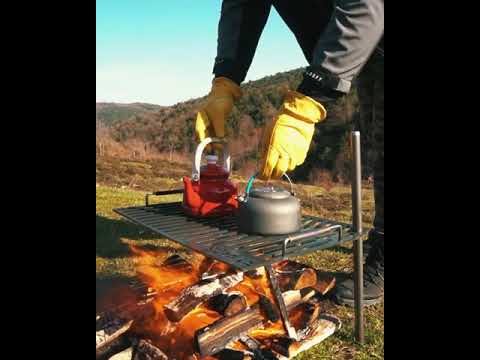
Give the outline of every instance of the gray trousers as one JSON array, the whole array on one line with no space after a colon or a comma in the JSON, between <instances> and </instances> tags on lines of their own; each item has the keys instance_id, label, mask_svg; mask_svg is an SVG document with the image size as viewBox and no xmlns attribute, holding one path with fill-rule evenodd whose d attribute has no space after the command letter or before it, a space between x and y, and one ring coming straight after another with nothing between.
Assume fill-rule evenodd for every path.
<instances>
[{"instance_id":1,"label":"gray trousers","mask_svg":"<svg viewBox=\"0 0 480 360\"><path fill-rule=\"evenodd\" d=\"M358 92L360 107L360 114L358 123L356 125L361 134L367 153L367 159L373 162L375 209L374 229L378 232L384 234L384 57L380 55L374 55L368 62L361 73L358 80Z\"/></svg>"}]
</instances>

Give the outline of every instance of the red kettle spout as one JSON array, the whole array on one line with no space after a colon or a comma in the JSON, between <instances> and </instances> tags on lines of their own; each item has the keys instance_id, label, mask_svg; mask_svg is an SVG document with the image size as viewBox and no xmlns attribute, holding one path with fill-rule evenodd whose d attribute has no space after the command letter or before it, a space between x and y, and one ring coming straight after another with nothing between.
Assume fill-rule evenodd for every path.
<instances>
[{"instance_id":1,"label":"red kettle spout","mask_svg":"<svg viewBox=\"0 0 480 360\"><path fill-rule=\"evenodd\" d=\"M186 205L191 208L195 208L200 206L201 202L202 202L200 196L195 190L189 177L185 176L183 179L185 189L184 194L184 205Z\"/></svg>"}]
</instances>

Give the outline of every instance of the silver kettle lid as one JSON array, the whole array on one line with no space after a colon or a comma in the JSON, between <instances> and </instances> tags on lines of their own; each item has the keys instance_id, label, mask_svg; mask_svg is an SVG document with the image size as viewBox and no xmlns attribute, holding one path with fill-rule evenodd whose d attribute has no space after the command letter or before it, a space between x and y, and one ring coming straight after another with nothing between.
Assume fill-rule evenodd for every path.
<instances>
[{"instance_id":1,"label":"silver kettle lid","mask_svg":"<svg viewBox=\"0 0 480 360\"><path fill-rule=\"evenodd\" d=\"M262 199L275 200L285 199L291 197L292 195L290 192L284 189L277 187L269 186L265 186L267 187L262 187L252 188L250 191L249 196L253 198L258 198Z\"/></svg>"}]
</instances>

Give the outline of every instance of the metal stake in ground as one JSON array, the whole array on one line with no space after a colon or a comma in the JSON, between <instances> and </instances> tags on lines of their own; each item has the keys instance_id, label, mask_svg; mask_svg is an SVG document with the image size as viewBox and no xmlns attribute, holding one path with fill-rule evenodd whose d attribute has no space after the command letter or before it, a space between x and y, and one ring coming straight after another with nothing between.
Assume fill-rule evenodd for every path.
<instances>
[{"instance_id":1,"label":"metal stake in ground","mask_svg":"<svg viewBox=\"0 0 480 360\"><path fill-rule=\"evenodd\" d=\"M360 137L360 132L354 130L351 135L352 145L353 176L352 179L352 219L353 231L359 235L354 242L354 295L355 317L355 336L357 341L362 344L364 343L364 325L363 302L363 258L362 229L362 215L361 210L362 206L361 181L361 160Z\"/></svg>"}]
</instances>

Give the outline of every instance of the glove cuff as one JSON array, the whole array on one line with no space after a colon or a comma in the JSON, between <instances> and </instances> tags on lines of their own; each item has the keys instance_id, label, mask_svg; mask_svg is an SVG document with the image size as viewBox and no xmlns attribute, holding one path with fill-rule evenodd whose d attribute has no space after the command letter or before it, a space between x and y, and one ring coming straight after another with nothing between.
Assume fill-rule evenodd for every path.
<instances>
[{"instance_id":1,"label":"glove cuff","mask_svg":"<svg viewBox=\"0 0 480 360\"><path fill-rule=\"evenodd\" d=\"M212 80L212 93L228 94L232 96L236 101L238 99L242 96L242 92L240 86L238 85L233 81L225 77L218 77Z\"/></svg>"},{"instance_id":2,"label":"glove cuff","mask_svg":"<svg viewBox=\"0 0 480 360\"><path fill-rule=\"evenodd\" d=\"M306 74L310 74L312 73L307 73L303 75L303 79L299 86L298 85L297 91L308 96L321 103L328 107L331 104L336 102L340 98L346 95L346 94L324 86L324 84L313 77Z\"/></svg>"},{"instance_id":3,"label":"glove cuff","mask_svg":"<svg viewBox=\"0 0 480 360\"><path fill-rule=\"evenodd\" d=\"M289 113L296 118L311 123L315 124L322 121L326 118L327 112L324 106L310 97L307 96L296 91L290 91L286 94L282 108L281 110Z\"/></svg>"},{"instance_id":4,"label":"glove cuff","mask_svg":"<svg viewBox=\"0 0 480 360\"><path fill-rule=\"evenodd\" d=\"M312 67L308 67L304 74L304 80L311 80L317 85L314 85L316 91L338 93L345 95L345 94L349 93L351 86L351 82L338 76L331 73L328 73L324 70L315 69Z\"/></svg>"}]
</instances>

